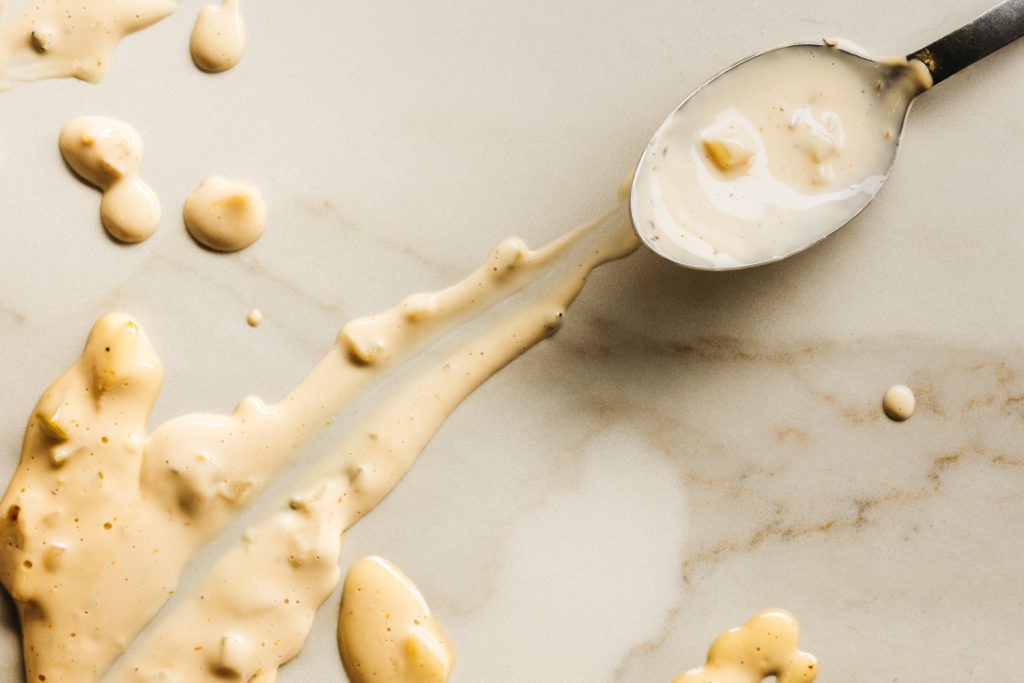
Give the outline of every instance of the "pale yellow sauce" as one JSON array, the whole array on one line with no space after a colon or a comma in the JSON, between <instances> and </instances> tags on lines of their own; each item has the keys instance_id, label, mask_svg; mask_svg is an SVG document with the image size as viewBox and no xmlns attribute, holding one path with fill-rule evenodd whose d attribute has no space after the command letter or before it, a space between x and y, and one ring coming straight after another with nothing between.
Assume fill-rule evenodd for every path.
<instances>
[{"instance_id":1,"label":"pale yellow sauce","mask_svg":"<svg viewBox=\"0 0 1024 683\"><path fill-rule=\"evenodd\" d=\"M446 291L451 295L491 298L496 285L552 255L551 246L561 250L587 237L591 237L555 283L447 357L429 367L364 420L357 431L324 460L322 469L294 493L287 507L250 530L242 542L219 559L194 591L144 637L110 678L113 683L159 680L187 682L204 680L222 664L209 655L219 650L228 635L246 644L248 676L256 672L272 681L277 668L297 655L308 634L317 608L331 593L339 580L338 563L342 533L372 510L401 479L453 409L488 377L561 326L565 309L581 289L589 273L598 265L633 252L638 244L626 225L624 212L574 232L541 252L528 252L518 240L504 243L483 267L484 284L472 277ZM359 335L345 335L359 347L361 338L388 341L383 332L401 320L416 320L441 299L422 295L406 300L418 302L413 306L405 304L360 326ZM379 362L392 356L397 350L386 342L369 362Z\"/></svg>"},{"instance_id":2,"label":"pale yellow sauce","mask_svg":"<svg viewBox=\"0 0 1024 683\"><path fill-rule=\"evenodd\" d=\"M140 324L125 314L106 315L94 326L81 358L43 394L27 426L20 464L0 504L0 580L14 597L21 619L28 679L81 683L96 681L172 594L187 560L252 500L294 451L389 370L463 321L563 266L557 282L402 388L324 462L324 470L293 495L291 506L254 528L239 546L221 558L199 586L144 639L112 680L194 682L242 668L272 678L276 668L296 655L303 643L316 608L335 588L341 532L370 511L401 478L451 410L485 379L559 326L563 313L595 266L630 253L637 245L622 209L599 222L580 228L536 252L514 239L502 243L479 269L446 290L415 295L383 314L349 322L338 335L338 344L289 395L274 405L249 396L230 416L196 414L173 419L146 436L146 420L162 381L162 365Z\"/></svg>"},{"instance_id":3,"label":"pale yellow sauce","mask_svg":"<svg viewBox=\"0 0 1024 683\"><path fill-rule=\"evenodd\" d=\"M241 60L245 47L246 31L240 8L240 0L221 0L219 5L210 4L203 8L197 17L190 39L190 51L194 62L201 70L213 73L225 71L233 67Z\"/></svg>"},{"instance_id":4,"label":"pale yellow sauce","mask_svg":"<svg viewBox=\"0 0 1024 683\"><path fill-rule=\"evenodd\" d=\"M172 0L30 0L22 10L0 25L0 91L21 83L49 78L73 77L90 82L99 82L106 74L114 49L125 36L149 26L173 13L178 5Z\"/></svg>"},{"instance_id":5,"label":"pale yellow sauce","mask_svg":"<svg viewBox=\"0 0 1024 683\"><path fill-rule=\"evenodd\" d=\"M749 266L793 253L827 236L863 207L882 186L894 158L905 116L913 98L930 84L927 71L920 63L872 61L828 45L780 48L749 59L701 88L667 119L651 141L638 168L632 196L632 210L637 231L654 250L674 260L697 267L717 269Z\"/></svg>"},{"instance_id":6,"label":"pale yellow sauce","mask_svg":"<svg viewBox=\"0 0 1024 683\"><path fill-rule=\"evenodd\" d=\"M704 666L689 671L675 679L673 683L758 683L773 675L779 683L812 683L818 674L817 661L813 655L799 650L799 629L796 619L787 610L775 609L763 612L753 617L743 626L731 629L718 636L710 647Z\"/></svg>"},{"instance_id":7,"label":"pale yellow sauce","mask_svg":"<svg viewBox=\"0 0 1024 683\"><path fill-rule=\"evenodd\" d=\"M246 248L256 241L264 231L267 211L265 203L258 189L249 184L228 180L219 176L211 176L204 180L198 189L187 198L184 209L184 220L189 231L196 240L211 249L223 252L232 252Z\"/></svg>"},{"instance_id":8,"label":"pale yellow sauce","mask_svg":"<svg viewBox=\"0 0 1024 683\"><path fill-rule=\"evenodd\" d=\"M102 191L100 214L102 224L112 237L126 243L138 243L150 237L160 225L160 205L157 195L139 176L144 144L137 131L127 124L116 120L97 116L87 116L76 119L65 126L60 134L59 147L62 155L69 167L84 180Z\"/></svg>"},{"instance_id":9,"label":"pale yellow sauce","mask_svg":"<svg viewBox=\"0 0 1024 683\"><path fill-rule=\"evenodd\" d=\"M455 665L455 654L449 637L433 617L425 599L410 579L392 564L379 557L366 557L352 564L345 581L339 615L338 634L339 652L351 683L446 683Z\"/></svg>"},{"instance_id":10,"label":"pale yellow sauce","mask_svg":"<svg viewBox=\"0 0 1024 683\"><path fill-rule=\"evenodd\" d=\"M887 390L883 397L883 409L885 413L891 420L899 422L906 421L913 415L916 405L916 400L913 391L908 387L904 385L894 385Z\"/></svg>"}]
</instances>

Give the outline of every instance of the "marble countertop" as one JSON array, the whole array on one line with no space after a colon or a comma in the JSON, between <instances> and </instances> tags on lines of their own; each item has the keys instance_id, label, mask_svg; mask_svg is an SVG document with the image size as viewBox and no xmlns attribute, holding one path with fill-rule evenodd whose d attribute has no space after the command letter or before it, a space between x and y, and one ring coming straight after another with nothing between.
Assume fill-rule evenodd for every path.
<instances>
[{"instance_id":1,"label":"marble countertop","mask_svg":"<svg viewBox=\"0 0 1024 683\"><path fill-rule=\"evenodd\" d=\"M368 553L387 557L414 578L452 635L460 658L453 681L660 682L699 664L713 636L767 607L786 606L801 619L803 647L820 657L823 681L1011 680L1019 675L1024 554L1024 215L1020 207L1024 134L1024 46L1018 43L926 94L914 107L895 172L878 200L836 238L778 265L726 275L683 271L644 251L596 272L559 333L500 373L457 410L403 483L346 541L343 566ZM450 283L475 266L500 239L515 233L537 246L608 208L648 137L669 110L710 74L753 51L782 42L842 35L879 54L909 52L970 19L993 1L630 0L406 3L247 3L249 50L238 69L212 78L191 66L186 41L200 2L186 0L177 14L123 43L103 84L49 81L0 94L0 442L2 479L15 468L25 422L41 390L75 358L94 319L117 308L140 317L166 364L166 380L152 423L195 410L226 412L246 393L278 398L327 350L344 320L386 308L409 293ZM164 201L164 223L151 241L128 248L109 241L98 222L98 194L70 176L56 150L59 128L83 113L113 116L134 124L147 143L143 174ZM263 187L271 215L265 236L251 248L225 257L193 244L178 218L185 196L209 174L235 176ZM334 642L337 596L322 608L306 651L280 673L280 682L344 680ZM920 404L913 420L895 425L881 414L880 397L895 382L913 386ZM0 659L4 680L21 680L14 610L4 599ZM253 306L267 317L257 330L244 321Z\"/></svg>"}]
</instances>

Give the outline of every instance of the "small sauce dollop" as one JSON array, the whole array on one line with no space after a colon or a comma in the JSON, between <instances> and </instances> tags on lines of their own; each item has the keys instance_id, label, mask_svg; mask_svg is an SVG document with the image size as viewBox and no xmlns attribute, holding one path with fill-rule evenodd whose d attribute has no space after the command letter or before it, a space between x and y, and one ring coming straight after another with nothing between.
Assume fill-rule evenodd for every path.
<instances>
[{"instance_id":1,"label":"small sauce dollop","mask_svg":"<svg viewBox=\"0 0 1024 683\"><path fill-rule=\"evenodd\" d=\"M246 31L240 8L240 0L222 0L220 5L208 5L202 9L197 17L190 39L190 52L193 60L197 67L205 72L216 73L226 71L238 64L242 57L245 49Z\"/></svg>"},{"instance_id":2,"label":"small sauce dollop","mask_svg":"<svg viewBox=\"0 0 1024 683\"><path fill-rule=\"evenodd\" d=\"M818 663L813 655L799 650L799 628L795 617L786 610L774 609L758 613L743 625L720 634L709 648L705 665L689 671L675 679L672 683L761 683L765 678L773 676L781 683L812 683L818 674Z\"/></svg>"},{"instance_id":3,"label":"small sauce dollop","mask_svg":"<svg viewBox=\"0 0 1024 683\"><path fill-rule=\"evenodd\" d=\"M150 237L160 224L160 203L155 193L139 176L143 150L142 139L136 130L127 124L117 120L98 116L85 116L68 123L61 132L59 140L60 151L67 164L77 175L103 192L100 208L101 222L112 237L124 243L138 243Z\"/></svg>"},{"instance_id":4,"label":"small sauce dollop","mask_svg":"<svg viewBox=\"0 0 1024 683\"><path fill-rule=\"evenodd\" d=\"M338 626L339 649L346 672L353 683L446 683L454 667L455 657L449 638L433 618L425 599L410 579L393 565L380 557L366 557L353 564L345 581Z\"/></svg>"},{"instance_id":5,"label":"small sauce dollop","mask_svg":"<svg viewBox=\"0 0 1024 683\"><path fill-rule=\"evenodd\" d=\"M266 205L259 190L252 185L228 180L219 176L211 176L203 181L200 187L187 198L184 209L184 220L189 231L198 242L215 251L230 252L241 250L251 245L262 235L266 220Z\"/></svg>"}]
</instances>

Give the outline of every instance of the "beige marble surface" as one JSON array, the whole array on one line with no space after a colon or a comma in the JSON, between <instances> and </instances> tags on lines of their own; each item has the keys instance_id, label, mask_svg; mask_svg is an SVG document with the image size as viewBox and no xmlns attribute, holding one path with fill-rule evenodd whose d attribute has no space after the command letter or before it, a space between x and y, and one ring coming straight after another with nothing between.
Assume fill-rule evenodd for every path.
<instances>
[{"instance_id":1,"label":"beige marble surface","mask_svg":"<svg viewBox=\"0 0 1024 683\"><path fill-rule=\"evenodd\" d=\"M457 411L393 495L348 537L344 563L369 553L385 555L415 579L454 638L460 658L454 681L663 682L700 661L713 635L767 606L787 606L802 620L804 646L820 658L823 682L1018 679L1024 605L1024 216L1020 207L1024 134L1024 45L1016 45L928 93L914 108L896 171L880 197L856 222L823 245L777 266L726 275L685 272L642 252L598 272L561 332L497 376ZM187 35L201 3L188 0L172 18L124 42L104 83L47 82L0 94L0 432L2 479L14 469L25 419L41 390L75 357L94 318L116 308L141 318L166 362L166 380L153 423L189 410L227 411L246 393L278 398L329 346L344 320L387 307L409 292L451 283L509 233L539 244L606 209L649 135L667 112L706 76L752 51L787 41L841 34L877 53L908 52L973 17L991 1L643 0L379 2L247 2L249 48L239 68L220 76L203 75L190 64ZM99 195L65 170L55 145L61 125L82 113L122 117L140 130L147 144L143 173L165 203L163 225L152 240L132 248L111 243L97 221ZM178 207L202 178L216 172L262 185L271 211L266 235L250 250L226 256L198 249L181 224ZM282 682L344 680L332 638L338 602L332 597L320 613L308 649L279 676ZM887 421L879 409L883 390L901 381L918 391L919 413L904 425ZM2 680L20 680L16 630L4 601L0 651ZM244 322L252 306L266 315L259 329Z\"/></svg>"}]
</instances>

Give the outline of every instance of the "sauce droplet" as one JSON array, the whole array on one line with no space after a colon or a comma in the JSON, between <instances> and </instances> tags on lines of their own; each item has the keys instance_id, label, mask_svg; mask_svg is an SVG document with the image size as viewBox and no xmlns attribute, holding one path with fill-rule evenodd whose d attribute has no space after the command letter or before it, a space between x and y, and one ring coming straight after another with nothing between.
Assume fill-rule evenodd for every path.
<instances>
[{"instance_id":1,"label":"sauce droplet","mask_svg":"<svg viewBox=\"0 0 1024 683\"><path fill-rule=\"evenodd\" d=\"M261 311L257 309L252 309L248 314L246 320L249 326L256 327L260 325L263 320L263 315Z\"/></svg>"},{"instance_id":2,"label":"sauce droplet","mask_svg":"<svg viewBox=\"0 0 1024 683\"><path fill-rule=\"evenodd\" d=\"M908 420L914 413L916 402L913 391L908 387L904 385L894 385L885 392L883 399L883 409L885 413L891 420L899 422Z\"/></svg>"},{"instance_id":3,"label":"sauce droplet","mask_svg":"<svg viewBox=\"0 0 1024 683\"><path fill-rule=\"evenodd\" d=\"M240 9L240 0L223 0L220 5L208 5L202 9L197 18L190 39L190 50L193 61L199 69L212 73L222 72L232 68L240 61L244 52L246 32Z\"/></svg>"}]
</instances>

